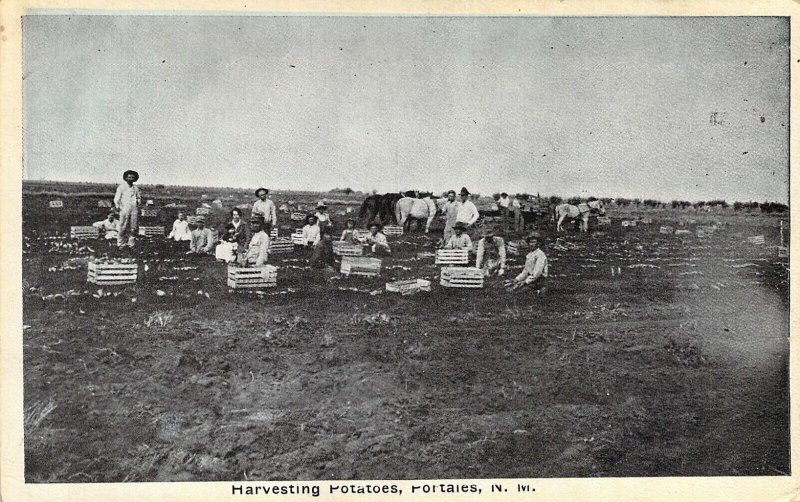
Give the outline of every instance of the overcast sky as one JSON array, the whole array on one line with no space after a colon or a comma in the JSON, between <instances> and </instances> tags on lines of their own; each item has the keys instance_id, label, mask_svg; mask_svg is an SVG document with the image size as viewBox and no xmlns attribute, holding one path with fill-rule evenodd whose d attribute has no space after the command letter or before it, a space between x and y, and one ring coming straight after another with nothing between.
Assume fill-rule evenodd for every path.
<instances>
[{"instance_id":1,"label":"overcast sky","mask_svg":"<svg viewBox=\"0 0 800 502\"><path fill-rule=\"evenodd\" d=\"M668 199L788 200L789 22L784 18L538 18L437 17L100 16L35 15L24 17L25 179L117 182L125 169L136 169L145 183L325 190L336 187L370 190L469 188L480 193L525 191L546 194L650 197Z\"/></svg>"}]
</instances>

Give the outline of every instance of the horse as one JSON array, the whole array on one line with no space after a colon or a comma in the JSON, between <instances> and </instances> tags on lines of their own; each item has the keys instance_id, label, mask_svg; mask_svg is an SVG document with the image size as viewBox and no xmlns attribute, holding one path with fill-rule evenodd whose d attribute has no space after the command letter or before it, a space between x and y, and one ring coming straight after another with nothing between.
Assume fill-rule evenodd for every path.
<instances>
[{"instance_id":1,"label":"horse","mask_svg":"<svg viewBox=\"0 0 800 502\"><path fill-rule=\"evenodd\" d=\"M368 224L373 222L376 216L380 214L381 210L382 198L383 196L375 194L373 195L369 195L362 203L359 214L359 218L364 219Z\"/></svg>"},{"instance_id":2,"label":"horse","mask_svg":"<svg viewBox=\"0 0 800 502\"><path fill-rule=\"evenodd\" d=\"M437 214L438 208L437 202L429 196L422 199L418 199L409 197L404 197L397 201L395 210L395 214L398 225L402 225L405 231L411 219L426 220L425 233L429 232L431 223Z\"/></svg>"},{"instance_id":3,"label":"horse","mask_svg":"<svg viewBox=\"0 0 800 502\"><path fill-rule=\"evenodd\" d=\"M561 204L554 207L554 220L557 220L557 232L562 231L562 223L566 218L582 220L582 232L588 232L588 220L591 213L598 213L603 216L605 212L604 204L600 199L586 203L582 203L577 206L570 204Z\"/></svg>"}]
</instances>

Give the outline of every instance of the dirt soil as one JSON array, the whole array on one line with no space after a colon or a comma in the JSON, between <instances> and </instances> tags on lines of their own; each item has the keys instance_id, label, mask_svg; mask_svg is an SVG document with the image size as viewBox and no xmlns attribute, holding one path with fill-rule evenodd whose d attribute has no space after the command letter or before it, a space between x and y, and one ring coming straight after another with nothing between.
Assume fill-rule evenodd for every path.
<instances>
[{"instance_id":1,"label":"dirt soil","mask_svg":"<svg viewBox=\"0 0 800 502\"><path fill-rule=\"evenodd\" d=\"M775 257L779 219L765 216L713 215L720 225L711 237L659 234L660 224L695 230L682 213L664 210L649 225L623 229L612 211L613 224L582 235L570 228L563 241L578 249L556 250L553 224L541 224L550 263L550 287L546 294L505 292L499 279L488 280L483 290L448 289L438 286L438 269L430 258L416 260L417 252L434 250L436 237L416 232L389 238L394 250L380 278L338 277L329 283L308 267L305 252L270 257L279 268L278 287L258 293L234 291L226 287L226 265L210 259L191 259L155 239L144 241L133 255L139 262L139 281L133 286L100 289L86 282L87 258L117 252L102 242L52 240L30 230L36 221L26 221L23 260L25 437L26 482L90 482L235 480L399 479L529 477L783 475L789 473L788 366L788 261ZM434 290L407 297L384 292L388 279L431 278ZM765 246L744 243L751 235L766 235ZM520 270L524 257L511 257L510 275Z\"/></svg>"}]
</instances>

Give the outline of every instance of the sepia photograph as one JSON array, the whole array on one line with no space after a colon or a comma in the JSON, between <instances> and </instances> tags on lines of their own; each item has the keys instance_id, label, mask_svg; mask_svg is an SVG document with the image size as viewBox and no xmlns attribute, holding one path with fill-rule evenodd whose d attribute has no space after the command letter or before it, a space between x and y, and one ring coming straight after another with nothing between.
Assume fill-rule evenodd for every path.
<instances>
[{"instance_id":1,"label":"sepia photograph","mask_svg":"<svg viewBox=\"0 0 800 502\"><path fill-rule=\"evenodd\" d=\"M25 485L228 481L220 495L324 495L441 496L487 495L487 479L792 476L790 425L790 16L537 16L88 11L29 10L21 16L21 182L20 186L21 326L22 457ZM535 484L513 483L514 492L534 492Z\"/></svg>"}]
</instances>

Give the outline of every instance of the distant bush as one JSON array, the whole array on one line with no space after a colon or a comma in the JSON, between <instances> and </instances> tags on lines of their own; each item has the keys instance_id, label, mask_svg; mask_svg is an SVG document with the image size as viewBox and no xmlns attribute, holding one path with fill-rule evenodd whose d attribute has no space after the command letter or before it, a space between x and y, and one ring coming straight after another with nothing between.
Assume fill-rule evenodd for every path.
<instances>
[{"instance_id":1,"label":"distant bush","mask_svg":"<svg viewBox=\"0 0 800 502\"><path fill-rule=\"evenodd\" d=\"M631 204L638 206L641 205L642 202L641 199L637 198L635 198L631 200Z\"/></svg>"},{"instance_id":2,"label":"distant bush","mask_svg":"<svg viewBox=\"0 0 800 502\"><path fill-rule=\"evenodd\" d=\"M549 201L551 205L556 205L561 204L563 200L561 197L554 195L549 197Z\"/></svg>"},{"instance_id":3,"label":"distant bush","mask_svg":"<svg viewBox=\"0 0 800 502\"><path fill-rule=\"evenodd\" d=\"M788 211L789 207L785 204L773 202L763 202L760 206L762 213L783 213Z\"/></svg>"},{"instance_id":4,"label":"distant bush","mask_svg":"<svg viewBox=\"0 0 800 502\"><path fill-rule=\"evenodd\" d=\"M348 195L354 193L354 190L349 187L345 188L336 188L329 190L329 193L337 193L344 194Z\"/></svg>"},{"instance_id":5,"label":"distant bush","mask_svg":"<svg viewBox=\"0 0 800 502\"><path fill-rule=\"evenodd\" d=\"M567 203L570 204L575 205L579 204L583 202L583 199L580 197L572 197L567 199Z\"/></svg>"},{"instance_id":6,"label":"distant bush","mask_svg":"<svg viewBox=\"0 0 800 502\"><path fill-rule=\"evenodd\" d=\"M498 201L499 200L501 196L500 193L494 193L493 195L492 193L492 198L496 201Z\"/></svg>"},{"instance_id":7,"label":"distant bush","mask_svg":"<svg viewBox=\"0 0 800 502\"><path fill-rule=\"evenodd\" d=\"M707 205L711 207L715 207L719 206L723 208L727 208L728 207L728 203L724 200L719 199L715 199L707 202Z\"/></svg>"},{"instance_id":8,"label":"distant bush","mask_svg":"<svg viewBox=\"0 0 800 502\"><path fill-rule=\"evenodd\" d=\"M608 197L602 197L598 199L607 205L611 203L613 200L612 198Z\"/></svg>"},{"instance_id":9,"label":"distant bush","mask_svg":"<svg viewBox=\"0 0 800 502\"><path fill-rule=\"evenodd\" d=\"M705 201L698 201L693 204L694 209L698 209L703 207L707 204L706 203Z\"/></svg>"},{"instance_id":10,"label":"distant bush","mask_svg":"<svg viewBox=\"0 0 800 502\"><path fill-rule=\"evenodd\" d=\"M652 199L645 199L643 202L644 206L651 207L655 208L660 207L661 203L660 201Z\"/></svg>"},{"instance_id":11,"label":"distant bush","mask_svg":"<svg viewBox=\"0 0 800 502\"><path fill-rule=\"evenodd\" d=\"M614 200L616 205L622 207L626 207L631 204L631 200L626 198L617 198Z\"/></svg>"}]
</instances>

